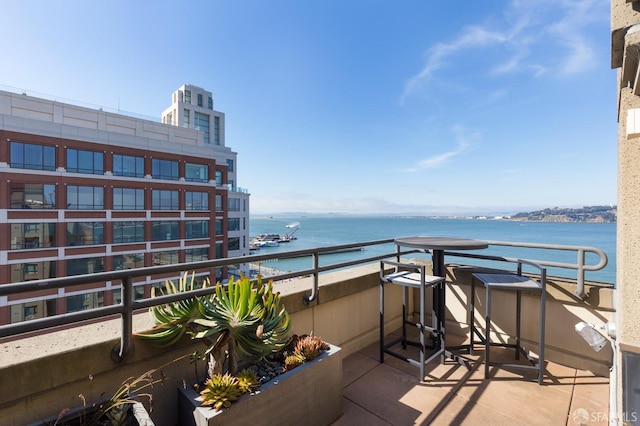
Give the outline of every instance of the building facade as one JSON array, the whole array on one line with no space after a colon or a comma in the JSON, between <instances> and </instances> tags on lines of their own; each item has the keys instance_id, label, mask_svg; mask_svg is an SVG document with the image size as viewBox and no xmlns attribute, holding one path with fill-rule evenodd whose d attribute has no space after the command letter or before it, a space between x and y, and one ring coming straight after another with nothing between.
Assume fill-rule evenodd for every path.
<instances>
[{"instance_id":1,"label":"building facade","mask_svg":"<svg viewBox=\"0 0 640 426\"><path fill-rule=\"evenodd\" d=\"M611 411L616 424L640 424L640 327L637 322L640 317L640 252L637 245L640 240L640 189L638 173L640 164L640 0L612 0L611 26L612 32L611 67L617 70L618 130L618 213L617 230L616 325L617 333L615 347L616 348L611 385L613 393Z\"/></svg>"},{"instance_id":2,"label":"building facade","mask_svg":"<svg viewBox=\"0 0 640 426\"><path fill-rule=\"evenodd\" d=\"M249 193L237 188L237 154L225 146L223 113L214 110L211 94L200 88L194 97L192 118L198 122L173 120L172 110L189 110L184 94L188 85L174 93L174 102L164 115L161 123L0 90L0 284L115 270L248 255ZM17 322L117 303L120 299L120 283L104 282L80 290L45 292L28 298L0 296L0 323ZM136 297L149 296L152 285L170 277L147 277L134 284ZM224 280L231 274L246 273L247 266L240 264L234 269L208 271L212 280ZM200 96L207 97L201 108ZM176 103L179 92L184 96Z\"/></svg>"}]
</instances>

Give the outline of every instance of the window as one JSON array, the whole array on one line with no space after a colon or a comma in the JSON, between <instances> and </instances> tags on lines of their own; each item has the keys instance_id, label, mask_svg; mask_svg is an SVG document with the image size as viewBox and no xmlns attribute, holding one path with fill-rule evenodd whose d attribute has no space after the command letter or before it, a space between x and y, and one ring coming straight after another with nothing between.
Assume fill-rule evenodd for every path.
<instances>
[{"instance_id":1,"label":"window","mask_svg":"<svg viewBox=\"0 0 640 426\"><path fill-rule=\"evenodd\" d=\"M208 204L209 196L208 192L193 192L187 191L185 196L186 198L186 210L209 210Z\"/></svg>"},{"instance_id":2,"label":"window","mask_svg":"<svg viewBox=\"0 0 640 426\"><path fill-rule=\"evenodd\" d=\"M144 221L121 221L119 222L113 222L113 243L116 244L124 243L143 242L145 241L144 234Z\"/></svg>"},{"instance_id":3,"label":"window","mask_svg":"<svg viewBox=\"0 0 640 426\"><path fill-rule=\"evenodd\" d=\"M178 162L170 160L152 159L152 178L156 179L175 180L179 180L178 171Z\"/></svg>"},{"instance_id":4,"label":"window","mask_svg":"<svg viewBox=\"0 0 640 426\"><path fill-rule=\"evenodd\" d=\"M191 163L186 163L185 168L185 180L193 182L208 182L208 165L195 164Z\"/></svg>"},{"instance_id":5,"label":"window","mask_svg":"<svg viewBox=\"0 0 640 426\"><path fill-rule=\"evenodd\" d=\"M216 186L222 186L222 173L220 170L216 170L215 173L215 182Z\"/></svg>"},{"instance_id":6,"label":"window","mask_svg":"<svg viewBox=\"0 0 640 426\"><path fill-rule=\"evenodd\" d=\"M221 219L216 219L215 224L215 235L219 236L223 235L223 220Z\"/></svg>"},{"instance_id":7,"label":"window","mask_svg":"<svg viewBox=\"0 0 640 426\"><path fill-rule=\"evenodd\" d=\"M10 223L11 232L11 249L28 249L50 247L56 247L56 223Z\"/></svg>"},{"instance_id":8,"label":"window","mask_svg":"<svg viewBox=\"0 0 640 426\"><path fill-rule=\"evenodd\" d=\"M10 187L10 209L56 209L56 186L51 184L30 184L15 182L11 182Z\"/></svg>"},{"instance_id":9,"label":"window","mask_svg":"<svg viewBox=\"0 0 640 426\"><path fill-rule=\"evenodd\" d=\"M227 162L228 172L234 172L234 160L232 159L227 159L226 162Z\"/></svg>"},{"instance_id":10,"label":"window","mask_svg":"<svg viewBox=\"0 0 640 426\"><path fill-rule=\"evenodd\" d=\"M190 126L190 110L186 109L184 109L183 114L183 127L189 128Z\"/></svg>"},{"instance_id":11,"label":"window","mask_svg":"<svg viewBox=\"0 0 640 426\"><path fill-rule=\"evenodd\" d=\"M230 251L235 250L239 250L240 248L240 239L238 238L229 238L228 241L228 250Z\"/></svg>"},{"instance_id":12,"label":"window","mask_svg":"<svg viewBox=\"0 0 640 426\"><path fill-rule=\"evenodd\" d=\"M67 209L86 210L100 210L104 209L104 187L82 186L77 186L69 185L67 188Z\"/></svg>"},{"instance_id":13,"label":"window","mask_svg":"<svg viewBox=\"0 0 640 426\"><path fill-rule=\"evenodd\" d=\"M10 264L11 283L26 281L44 279L56 277L56 261L47 261L45 262L33 262L18 264Z\"/></svg>"},{"instance_id":14,"label":"window","mask_svg":"<svg viewBox=\"0 0 640 426\"><path fill-rule=\"evenodd\" d=\"M204 144L211 144L210 136L209 115L204 114L196 112L194 114L194 120L195 128L200 131L204 133Z\"/></svg>"},{"instance_id":15,"label":"window","mask_svg":"<svg viewBox=\"0 0 640 426\"><path fill-rule=\"evenodd\" d=\"M122 176L140 178L144 178L145 174L144 167L144 159L143 157L115 154L113 156L113 174L116 176Z\"/></svg>"},{"instance_id":16,"label":"window","mask_svg":"<svg viewBox=\"0 0 640 426\"><path fill-rule=\"evenodd\" d=\"M104 173L104 154L101 152L73 149L67 149L67 171L75 173L94 174L100 175Z\"/></svg>"},{"instance_id":17,"label":"window","mask_svg":"<svg viewBox=\"0 0 640 426\"><path fill-rule=\"evenodd\" d=\"M179 210L179 195L178 191L164 190L152 190L152 210Z\"/></svg>"},{"instance_id":18,"label":"window","mask_svg":"<svg viewBox=\"0 0 640 426\"><path fill-rule=\"evenodd\" d=\"M104 222L67 222L67 239L66 246L91 245L95 245L104 244Z\"/></svg>"},{"instance_id":19,"label":"window","mask_svg":"<svg viewBox=\"0 0 640 426\"><path fill-rule=\"evenodd\" d=\"M216 116L214 118L214 141L215 145L220 145L220 117Z\"/></svg>"},{"instance_id":20,"label":"window","mask_svg":"<svg viewBox=\"0 0 640 426\"><path fill-rule=\"evenodd\" d=\"M191 91L189 90L185 90L184 93L184 98L185 98L184 102L187 103L191 104Z\"/></svg>"},{"instance_id":21,"label":"window","mask_svg":"<svg viewBox=\"0 0 640 426\"><path fill-rule=\"evenodd\" d=\"M185 249L185 262L192 262L208 260L208 248L196 248L192 249Z\"/></svg>"},{"instance_id":22,"label":"window","mask_svg":"<svg viewBox=\"0 0 640 426\"><path fill-rule=\"evenodd\" d=\"M37 306L33 305L31 306L25 306L24 309L24 319L26 320L30 320L35 318L37 314Z\"/></svg>"},{"instance_id":23,"label":"window","mask_svg":"<svg viewBox=\"0 0 640 426\"><path fill-rule=\"evenodd\" d=\"M201 107L203 106L203 98L202 94L197 94L197 105Z\"/></svg>"},{"instance_id":24,"label":"window","mask_svg":"<svg viewBox=\"0 0 640 426\"><path fill-rule=\"evenodd\" d=\"M153 221L152 224L152 241L173 240L179 239L178 228L178 221Z\"/></svg>"},{"instance_id":25,"label":"window","mask_svg":"<svg viewBox=\"0 0 640 426\"><path fill-rule=\"evenodd\" d=\"M67 275L78 275L96 273L100 272L104 272L104 257L95 257L93 258L89 258L71 259L67 260Z\"/></svg>"},{"instance_id":26,"label":"window","mask_svg":"<svg viewBox=\"0 0 640 426\"><path fill-rule=\"evenodd\" d=\"M56 298L50 298L50 299L31 302L14 304L10 305L11 315L11 323L15 323L19 322L32 320L38 318L48 317L56 314Z\"/></svg>"},{"instance_id":27,"label":"window","mask_svg":"<svg viewBox=\"0 0 640 426\"><path fill-rule=\"evenodd\" d=\"M239 231L240 229L240 219L238 218L229 218L228 221L228 230L231 231Z\"/></svg>"},{"instance_id":28,"label":"window","mask_svg":"<svg viewBox=\"0 0 640 426\"><path fill-rule=\"evenodd\" d=\"M132 269L137 268L144 267L144 253L133 253L135 254L113 255L113 270L119 270Z\"/></svg>"},{"instance_id":29,"label":"window","mask_svg":"<svg viewBox=\"0 0 640 426\"><path fill-rule=\"evenodd\" d=\"M67 311L68 313L75 312L92 309L104 306L104 291L97 291L99 292L88 293L70 296L66 297Z\"/></svg>"},{"instance_id":30,"label":"window","mask_svg":"<svg viewBox=\"0 0 640 426\"><path fill-rule=\"evenodd\" d=\"M240 199L236 198L229 198L228 202L229 204L228 210L231 211L240 211Z\"/></svg>"},{"instance_id":31,"label":"window","mask_svg":"<svg viewBox=\"0 0 640 426\"><path fill-rule=\"evenodd\" d=\"M209 220L199 220L197 221L185 221L186 231L186 239L209 238Z\"/></svg>"},{"instance_id":32,"label":"window","mask_svg":"<svg viewBox=\"0 0 640 426\"><path fill-rule=\"evenodd\" d=\"M145 297L144 283L139 285L134 285L134 300L144 299ZM122 297L121 286L113 290L113 304L122 304Z\"/></svg>"},{"instance_id":33,"label":"window","mask_svg":"<svg viewBox=\"0 0 640 426\"><path fill-rule=\"evenodd\" d=\"M15 168L40 170L51 171L55 171L56 147L41 145L16 142L10 142L10 167Z\"/></svg>"},{"instance_id":34,"label":"window","mask_svg":"<svg viewBox=\"0 0 640 426\"><path fill-rule=\"evenodd\" d=\"M169 251L153 252L153 265L161 265L174 264L179 263L178 250L173 250Z\"/></svg>"},{"instance_id":35,"label":"window","mask_svg":"<svg viewBox=\"0 0 640 426\"><path fill-rule=\"evenodd\" d=\"M219 212L223 211L223 198L221 194L216 194L215 199L215 209L218 213Z\"/></svg>"},{"instance_id":36,"label":"window","mask_svg":"<svg viewBox=\"0 0 640 426\"><path fill-rule=\"evenodd\" d=\"M208 109L213 110L213 100L211 96L208 96Z\"/></svg>"},{"instance_id":37,"label":"window","mask_svg":"<svg viewBox=\"0 0 640 426\"><path fill-rule=\"evenodd\" d=\"M216 247L215 245L216 253L216 258L222 258L223 256L223 246L222 242L216 242Z\"/></svg>"},{"instance_id":38,"label":"window","mask_svg":"<svg viewBox=\"0 0 640 426\"><path fill-rule=\"evenodd\" d=\"M145 210L144 199L144 189L120 188L113 188L113 210Z\"/></svg>"}]
</instances>

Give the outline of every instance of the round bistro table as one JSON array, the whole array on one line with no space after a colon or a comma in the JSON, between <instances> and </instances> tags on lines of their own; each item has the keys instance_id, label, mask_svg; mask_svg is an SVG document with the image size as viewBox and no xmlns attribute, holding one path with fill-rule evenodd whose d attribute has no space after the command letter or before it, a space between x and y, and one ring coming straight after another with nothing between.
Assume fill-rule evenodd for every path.
<instances>
[{"instance_id":1,"label":"round bistro table","mask_svg":"<svg viewBox=\"0 0 640 426\"><path fill-rule=\"evenodd\" d=\"M432 252L433 275L442 277L446 277L446 270L444 260L445 250L472 250L488 248L489 244L485 241L472 239L443 237L421 236L413 236L409 237L396 238L394 242L400 252L400 247L413 248ZM440 286L434 286L434 291L433 298L439 329L442 330L443 347L445 346L444 341L445 307L446 281L442 291L439 290ZM445 349L445 356L456 360L462 364L468 366L465 360Z\"/></svg>"},{"instance_id":2,"label":"round bistro table","mask_svg":"<svg viewBox=\"0 0 640 426\"><path fill-rule=\"evenodd\" d=\"M433 272L435 276L445 277L444 256L444 250L467 250L484 249L488 247L488 243L486 241L471 239L443 237L417 236L405 237L394 239L396 246L401 247L415 248L427 251L432 251Z\"/></svg>"}]
</instances>

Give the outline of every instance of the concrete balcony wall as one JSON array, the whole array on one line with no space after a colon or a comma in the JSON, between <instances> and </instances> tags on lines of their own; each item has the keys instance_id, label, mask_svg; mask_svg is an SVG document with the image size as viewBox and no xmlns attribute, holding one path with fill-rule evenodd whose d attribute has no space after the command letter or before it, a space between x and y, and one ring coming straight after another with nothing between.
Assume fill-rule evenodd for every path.
<instances>
[{"instance_id":1,"label":"concrete balcony wall","mask_svg":"<svg viewBox=\"0 0 640 426\"><path fill-rule=\"evenodd\" d=\"M118 341L120 321L116 319L8 342L0 342L0 378L0 416L5 424L25 424L56 415L63 409L82 405L78 395L83 394L89 403L99 400L102 393L107 398L127 377L136 377L148 370L203 347L186 339L181 345L168 351L134 338L135 352L121 364L111 361L110 351ZM297 334L313 333L342 348L345 357L379 340L379 298L378 265L369 265L321 275L317 301L308 306L303 302L303 296L310 293L311 277L275 283L275 288L282 293L282 301L291 315L293 332ZM607 346L601 353L594 353L573 329L574 324L581 320L601 322L611 315L611 288L592 288L587 302L579 302L572 298L573 285L567 281L551 280L549 287L547 326L547 360L590 370L600 375L607 375L611 352ZM194 377L194 366L185 359L162 369L167 377L164 385L157 385L150 391L153 395L153 411L150 416L160 424L176 424L177 388L184 381L191 382ZM447 334L466 334L468 330L467 317L467 303L470 290L470 271L464 268L451 268L448 273L447 298ZM400 327L401 309L401 288L390 284L386 288L385 313L388 331ZM513 327L511 295L506 294L496 298L494 319L498 328L508 334ZM523 308L526 318L534 317L533 323L537 324L537 306L531 297L524 296ZM142 313L135 316L134 330L144 330L151 327L149 315ZM532 344L534 331L529 329L525 319L523 330L525 340ZM479 288L478 319L483 318L482 292ZM502 333L495 338L505 338Z\"/></svg>"}]
</instances>

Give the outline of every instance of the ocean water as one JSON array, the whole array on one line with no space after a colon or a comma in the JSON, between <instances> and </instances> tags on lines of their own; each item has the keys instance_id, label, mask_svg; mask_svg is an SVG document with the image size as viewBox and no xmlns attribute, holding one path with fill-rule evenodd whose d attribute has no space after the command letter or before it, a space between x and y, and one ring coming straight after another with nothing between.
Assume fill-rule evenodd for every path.
<instances>
[{"instance_id":1,"label":"ocean water","mask_svg":"<svg viewBox=\"0 0 640 426\"><path fill-rule=\"evenodd\" d=\"M295 233L297 239L276 247L263 247L258 253L273 253L415 235L456 237L498 241L588 246L602 249L608 257L608 264L602 271L586 272L586 280L615 283L616 245L616 223L567 223L523 222L496 220L369 216L313 215L278 215L272 216L251 216L250 221L250 235L255 236L261 233L277 233L283 235L292 231L286 225L296 221L301 225ZM577 263L576 252L536 250L507 247L491 247L476 253L489 255L548 260L571 263ZM392 252L396 247L392 244L381 246L368 247L359 252L324 255L320 258L320 266ZM312 267L310 258L274 260L266 266L285 271L295 271ZM549 268L548 274L575 278L576 274L573 270ZM456 258L451 260L472 264L494 265L468 259ZM595 264L599 261L595 254L586 254L586 264Z\"/></svg>"}]
</instances>

